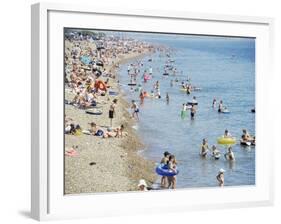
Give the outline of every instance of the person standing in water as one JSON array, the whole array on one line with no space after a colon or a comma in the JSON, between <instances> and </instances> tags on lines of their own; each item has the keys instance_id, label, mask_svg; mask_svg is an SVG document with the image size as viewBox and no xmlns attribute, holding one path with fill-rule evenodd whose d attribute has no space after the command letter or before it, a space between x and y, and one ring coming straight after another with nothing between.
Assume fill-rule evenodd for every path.
<instances>
[{"instance_id":1,"label":"person standing in water","mask_svg":"<svg viewBox=\"0 0 281 224\"><path fill-rule=\"evenodd\" d=\"M208 142L207 144L207 139L204 138L201 146L200 154L202 157L206 157L208 153L209 149Z\"/></svg>"},{"instance_id":2,"label":"person standing in water","mask_svg":"<svg viewBox=\"0 0 281 224\"><path fill-rule=\"evenodd\" d=\"M218 111L219 113L223 112L223 102L224 101L220 100L218 108Z\"/></svg>"},{"instance_id":3,"label":"person standing in water","mask_svg":"<svg viewBox=\"0 0 281 224\"><path fill-rule=\"evenodd\" d=\"M162 164L166 164L164 165L168 164L170 153L167 151L164 152L164 157L162 158L160 163ZM167 176L162 176L161 181L161 186L165 188L166 188L168 181Z\"/></svg>"},{"instance_id":4,"label":"person standing in water","mask_svg":"<svg viewBox=\"0 0 281 224\"><path fill-rule=\"evenodd\" d=\"M139 94L140 100L140 101L141 106L144 102L144 92L142 91L140 91L140 96Z\"/></svg>"},{"instance_id":5,"label":"person standing in water","mask_svg":"<svg viewBox=\"0 0 281 224\"><path fill-rule=\"evenodd\" d=\"M217 181L218 180L220 188L221 187L225 186L224 185L224 174L225 170L224 169L220 169L218 175L216 177Z\"/></svg>"},{"instance_id":6,"label":"person standing in water","mask_svg":"<svg viewBox=\"0 0 281 224\"><path fill-rule=\"evenodd\" d=\"M112 121L115 115L115 109L117 105L117 101L119 100L115 99L114 99L111 105L110 104L109 113L110 125L112 128Z\"/></svg>"},{"instance_id":7,"label":"person standing in water","mask_svg":"<svg viewBox=\"0 0 281 224\"><path fill-rule=\"evenodd\" d=\"M169 98L170 100L169 96L169 95L170 94L166 93L166 103L169 104Z\"/></svg>"},{"instance_id":8,"label":"person standing in water","mask_svg":"<svg viewBox=\"0 0 281 224\"><path fill-rule=\"evenodd\" d=\"M190 113L192 121L193 120L194 120L195 115L196 111L196 108L194 104L193 104L190 110L191 112Z\"/></svg>"},{"instance_id":9,"label":"person standing in water","mask_svg":"<svg viewBox=\"0 0 281 224\"><path fill-rule=\"evenodd\" d=\"M177 168L176 166L177 164L176 159L174 155L169 155L168 165L168 169L175 173L177 172ZM169 176L168 179L168 188L172 187L170 188L174 189L176 188L176 175L172 176Z\"/></svg>"},{"instance_id":10,"label":"person standing in water","mask_svg":"<svg viewBox=\"0 0 281 224\"><path fill-rule=\"evenodd\" d=\"M185 119L187 111L187 107L186 104L183 104L181 112L181 119Z\"/></svg>"},{"instance_id":11,"label":"person standing in water","mask_svg":"<svg viewBox=\"0 0 281 224\"><path fill-rule=\"evenodd\" d=\"M191 85L189 83L186 87L186 94L189 95L191 94Z\"/></svg>"},{"instance_id":12,"label":"person standing in water","mask_svg":"<svg viewBox=\"0 0 281 224\"><path fill-rule=\"evenodd\" d=\"M216 98L214 98L212 103L212 107L215 108L216 106L216 101L217 103Z\"/></svg>"},{"instance_id":13,"label":"person standing in water","mask_svg":"<svg viewBox=\"0 0 281 224\"><path fill-rule=\"evenodd\" d=\"M173 87L174 81L172 79L170 82L170 86Z\"/></svg>"},{"instance_id":14,"label":"person standing in water","mask_svg":"<svg viewBox=\"0 0 281 224\"><path fill-rule=\"evenodd\" d=\"M235 161L235 157L233 152L232 149L231 145L228 149L228 152L224 155L226 159L227 160L231 161Z\"/></svg>"},{"instance_id":15,"label":"person standing in water","mask_svg":"<svg viewBox=\"0 0 281 224\"><path fill-rule=\"evenodd\" d=\"M232 136L231 135L227 129L226 129L224 133L224 138L228 138Z\"/></svg>"}]
</instances>

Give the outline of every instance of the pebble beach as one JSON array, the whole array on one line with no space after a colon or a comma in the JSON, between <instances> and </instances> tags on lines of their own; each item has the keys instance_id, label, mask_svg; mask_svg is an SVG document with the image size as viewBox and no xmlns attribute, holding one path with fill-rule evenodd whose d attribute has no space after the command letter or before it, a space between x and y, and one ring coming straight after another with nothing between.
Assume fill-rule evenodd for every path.
<instances>
[{"instance_id":1,"label":"pebble beach","mask_svg":"<svg viewBox=\"0 0 281 224\"><path fill-rule=\"evenodd\" d=\"M116 96L107 95L98 97L98 104L103 110L103 114L97 116L85 113L85 110L66 104L65 107L65 116L71 118L73 122L80 125L84 130L88 127L90 122L95 122L101 127L105 128L109 126L108 110L113 99L118 99L118 104L116 108L116 113L112 123L114 127L123 124L129 136L118 138L104 138L96 136L82 134L78 136L74 135L65 134L65 151L74 146L77 152L76 156L65 156L65 194L79 194L84 193L107 192L132 191L137 190L137 184L139 179L145 179L149 184L154 182L156 175L152 172L155 166L153 161L147 160L138 155L138 151L142 146L141 142L135 131L132 127L135 123L130 117L128 110L129 105L123 98L121 93ZM139 52L129 52L125 54L120 54L113 59L107 58L109 62L103 69L111 72L113 78L107 77L109 80L110 90L120 92L119 86L117 82L118 73L114 65L123 63L150 53L146 49ZM70 42L66 40L66 48L71 49L73 44L79 43L80 48L84 49L89 48L95 51L96 45L90 43L86 40ZM75 95L72 89L67 86L65 88L65 99L71 101ZM104 77L99 78L105 81Z\"/></svg>"}]
</instances>

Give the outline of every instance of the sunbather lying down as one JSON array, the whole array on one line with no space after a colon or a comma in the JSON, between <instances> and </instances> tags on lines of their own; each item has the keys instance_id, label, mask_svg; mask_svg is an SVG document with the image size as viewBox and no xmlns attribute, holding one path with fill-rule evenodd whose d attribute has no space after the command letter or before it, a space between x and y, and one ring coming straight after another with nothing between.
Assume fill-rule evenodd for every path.
<instances>
[{"instance_id":1,"label":"sunbather lying down","mask_svg":"<svg viewBox=\"0 0 281 224\"><path fill-rule=\"evenodd\" d=\"M90 129L86 130L83 131L84 134L92 135L97 136L102 136L104 138L115 137L119 138L120 137L124 137L128 135L128 133L126 132L124 132L124 125L119 126L121 127L113 128L112 130L108 129L109 130L104 130L100 127L95 124L97 123L91 122L90 125Z\"/></svg>"}]
</instances>

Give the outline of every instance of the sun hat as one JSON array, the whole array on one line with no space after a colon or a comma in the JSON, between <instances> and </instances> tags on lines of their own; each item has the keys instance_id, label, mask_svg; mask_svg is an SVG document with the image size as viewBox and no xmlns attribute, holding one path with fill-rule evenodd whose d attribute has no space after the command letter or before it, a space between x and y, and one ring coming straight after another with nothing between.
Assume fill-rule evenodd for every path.
<instances>
[{"instance_id":1,"label":"sun hat","mask_svg":"<svg viewBox=\"0 0 281 224\"><path fill-rule=\"evenodd\" d=\"M143 186L147 187L147 185L144 179L140 179L139 182L138 187Z\"/></svg>"},{"instance_id":2,"label":"sun hat","mask_svg":"<svg viewBox=\"0 0 281 224\"><path fill-rule=\"evenodd\" d=\"M220 173L224 173L225 171L222 167L219 171Z\"/></svg>"}]
</instances>

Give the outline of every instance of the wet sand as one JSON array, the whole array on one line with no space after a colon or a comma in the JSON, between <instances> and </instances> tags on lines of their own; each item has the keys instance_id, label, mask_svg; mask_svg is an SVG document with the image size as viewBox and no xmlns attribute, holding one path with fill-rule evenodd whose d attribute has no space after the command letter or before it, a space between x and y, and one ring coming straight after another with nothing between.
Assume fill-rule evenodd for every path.
<instances>
[{"instance_id":1,"label":"wet sand","mask_svg":"<svg viewBox=\"0 0 281 224\"><path fill-rule=\"evenodd\" d=\"M121 138L105 138L83 134L79 136L69 135L65 135L65 150L69 149L73 145L78 146L78 156L74 157L65 156L65 194L91 193L106 192L132 191L137 190L137 186L139 179L145 179L148 185L152 184L156 178L154 171L155 166L155 162L147 160L138 155L138 150L142 149L142 143L132 126L134 125L135 121L131 119L128 110L129 104L125 101L123 96L120 94L117 96L105 96L99 98L99 105L103 107L103 115L94 115L86 114L84 110L79 109L71 105L65 105L65 112L66 116L72 118L74 123L80 125L84 130L89 128L89 122L95 122L98 126L107 127L111 124L108 115L109 107L113 99L117 97L118 101L116 112L116 116L113 120L113 128L121 125L125 125L125 130L129 136ZM132 53L119 57L115 62L121 64L141 56L150 52L145 52L141 54L137 53ZM109 78L110 90L121 92L117 83L118 75L115 68L110 68L110 66L105 66L106 70L110 70L117 75L116 79ZM66 89L65 94L65 99L70 100L74 97L74 93Z\"/></svg>"}]
</instances>

